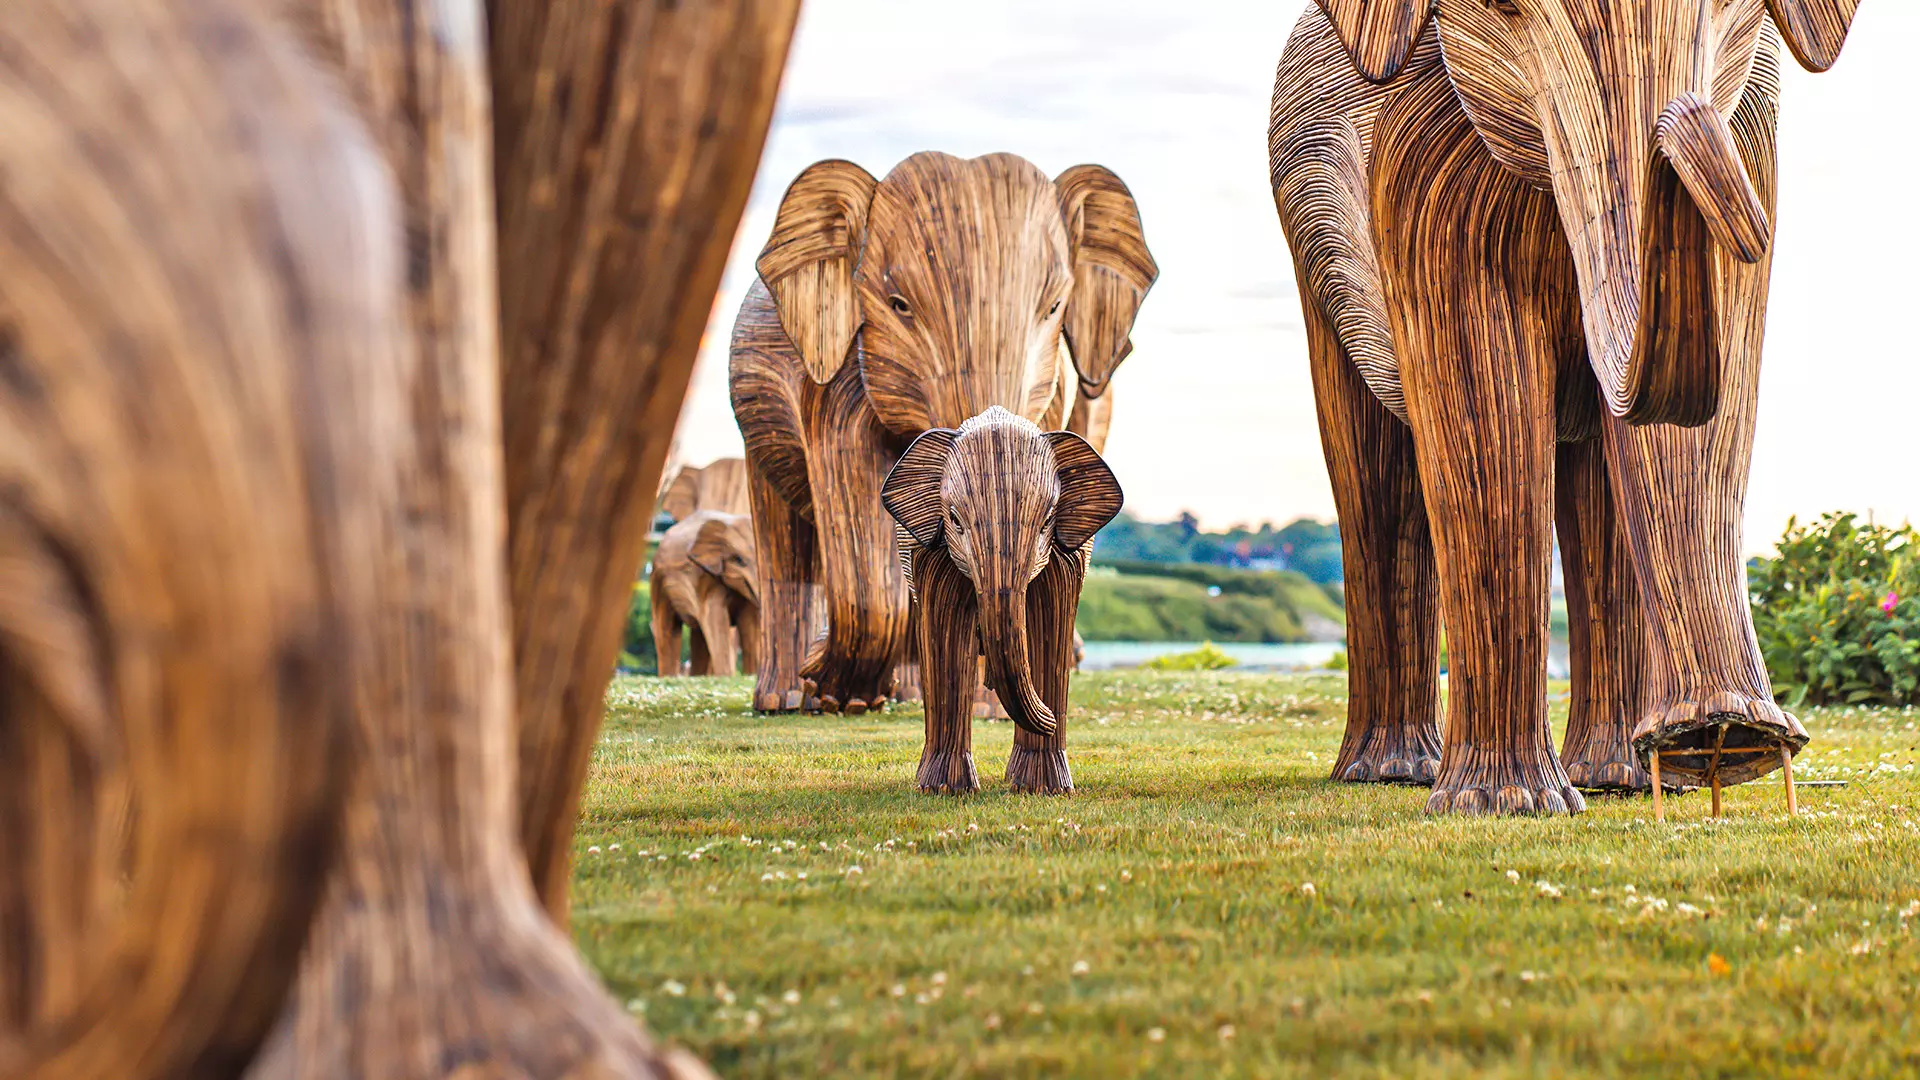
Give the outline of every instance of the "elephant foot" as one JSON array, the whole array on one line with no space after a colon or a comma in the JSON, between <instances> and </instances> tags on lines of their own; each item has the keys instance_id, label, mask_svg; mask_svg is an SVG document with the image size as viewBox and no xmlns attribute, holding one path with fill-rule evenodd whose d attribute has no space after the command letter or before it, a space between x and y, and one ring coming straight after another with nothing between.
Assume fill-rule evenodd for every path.
<instances>
[{"instance_id":1,"label":"elephant foot","mask_svg":"<svg viewBox=\"0 0 1920 1080\"><path fill-rule=\"evenodd\" d=\"M809 701L813 703L808 711L857 715L884 709L889 700L888 694L877 686L851 689L842 688L837 694L833 688L824 688L813 679L803 679L803 686Z\"/></svg>"},{"instance_id":2,"label":"elephant foot","mask_svg":"<svg viewBox=\"0 0 1920 1080\"><path fill-rule=\"evenodd\" d=\"M1566 746L1563 751L1562 760L1568 779L1577 789L1625 792L1648 792L1651 787L1650 776L1618 728L1610 725L1605 732L1595 732L1579 743Z\"/></svg>"},{"instance_id":3,"label":"elephant foot","mask_svg":"<svg viewBox=\"0 0 1920 1080\"><path fill-rule=\"evenodd\" d=\"M934 750L930 748L923 754L917 776L917 784L922 793L963 794L979 791L980 785L973 755L967 750Z\"/></svg>"},{"instance_id":4,"label":"elephant foot","mask_svg":"<svg viewBox=\"0 0 1920 1080\"><path fill-rule=\"evenodd\" d=\"M1056 794L1071 793L1075 788L1065 751L1057 749L1038 749L1015 746L1011 752L1006 771L1006 778L1012 791L1022 793Z\"/></svg>"},{"instance_id":5,"label":"elephant foot","mask_svg":"<svg viewBox=\"0 0 1920 1080\"><path fill-rule=\"evenodd\" d=\"M246 1074L249 1080L309 1080L349 1076L380 1080L440 1077L636 1077L710 1080L714 1074L689 1052L657 1046L612 999L529 897L501 907L483 898L444 897L448 905L480 909L478 915L435 930L444 909L393 909L336 888L332 909L311 940L299 978L274 1032Z\"/></svg>"},{"instance_id":6,"label":"elephant foot","mask_svg":"<svg viewBox=\"0 0 1920 1080\"><path fill-rule=\"evenodd\" d=\"M895 666L895 676L892 700L903 703L920 702L923 698L920 673L920 665L916 662L904 662Z\"/></svg>"},{"instance_id":7,"label":"elephant foot","mask_svg":"<svg viewBox=\"0 0 1920 1080\"><path fill-rule=\"evenodd\" d=\"M1694 693L1667 707L1650 710L1636 727L1630 743L1638 758L1659 750L1663 786L1708 784L1710 772L1716 772L1721 785L1738 784L1763 776L1781 767L1780 747L1796 754L1810 739L1800 722L1768 698L1727 690Z\"/></svg>"},{"instance_id":8,"label":"elephant foot","mask_svg":"<svg viewBox=\"0 0 1920 1080\"><path fill-rule=\"evenodd\" d=\"M762 678L757 683L753 698L753 709L760 713L810 713L819 711L818 697L789 679L783 687L782 681Z\"/></svg>"},{"instance_id":9,"label":"elephant foot","mask_svg":"<svg viewBox=\"0 0 1920 1080\"><path fill-rule=\"evenodd\" d=\"M1439 770L1440 758L1437 738L1415 741L1372 739L1354 757L1336 762L1332 776L1334 780L1352 783L1384 783L1431 786Z\"/></svg>"},{"instance_id":10,"label":"elephant foot","mask_svg":"<svg viewBox=\"0 0 1920 1080\"><path fill-rule=\"evenodd\" d=\"M814 711L855 715L883 709L894 689L895 677L892 663L877 667L871 662L857 663L833 660L824 654L802 667L800 682L806 697L818 700Z\"/></svg>"},{"instance_id":11,"label":"elephant foot","mask_svg":"<svg viewBox=\"0 0 1920 1080\"><path fill-rule=\"evenodd\" d=\"M1586 809L1585 801L1551 751L1518 753L1501 750L1485 751L1460 749L1446 755L1425 808L1428 814L1501 815L1549 815L1579 813Z\"/></svg>"}]
</instances>

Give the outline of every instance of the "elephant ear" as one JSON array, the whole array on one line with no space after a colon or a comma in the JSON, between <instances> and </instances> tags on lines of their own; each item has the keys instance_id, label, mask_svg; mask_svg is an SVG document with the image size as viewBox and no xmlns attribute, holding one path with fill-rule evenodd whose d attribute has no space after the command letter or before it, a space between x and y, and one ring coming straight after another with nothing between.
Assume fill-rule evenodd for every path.
<instances>
[{"instance_id":1,"label":"elephant ear","mask_svg":"<svg viewBox=\"0 0 1920 1080\"><path fill-rule=\"evenodd\" d=\"M890 515L924 548L935 549L943 544L941 488L947 462L959 433L950 429L931 429L916 438L890 472L882 487L881 500Z\"/></svg>"},{"instance_id":2,"label":"elephant ear","mask_svg":"<svg viewBox=\"0 0 1920 1080\"><path fill-rule=\"evenodd\" d=\"M726 561L733 552L727 515L708 513L701 515L694 539L689 548L689 560L702 570L716 578L723 577Z\"/></svg>"},{"instance_id":3,"label":"elephant ear","mask_svg":"<svg viewBox=\"0 0 1920 1080\"><path fill-rule=\"evenodd\" d=\"M821 385L831 380L844 363L862 320L852 278L865 242L867 218L876 180L860 166L843 160L825 160L808 167L789 187L780 204L773 233L756 262L758 273L774 298L781 326L799 353L810 378Z\"/></svg>"},{"instance_id":4,"label":"elephant ear","mask_svg":"<svg viewBox=\"0 0 1920 1080\"><path fill-rule=\"evenodd\" d=\"M1123 505L1123 493L1110 468L1086 440L1069 431L1051 431L1043 434L1053 448L1060 491L1055 513L1053 542L1058 550L1069 554L1083 548L1101 528L1117 516Z\"/></svg>"},{"instance_id":5,"label":"elephant ear","mask_svg":"<svg viewBox=\"0 0 1920 1080\"><path fill-rule=\"evenodd\" d=\"M1789 47L1801 65L1809 71L1820 72L1827 70L1836 62L1846 39L1860 0L1767 0L1767 6Z\"/></svg>"},{"instance_id":6,"label":"elephant ear","mask_svg":"<svg viewBox=\"0 0 1920 1080\"><path fill-rule=\"evenodd\" d=\"M1434 0L1317 0L1318 5L1333 26L1343 47L1358 70L1369 81L1383 83L1393 79L1403 68L1427 23Z\"/></svg>"},{"instance_id":7,"label":"elephant ear","mask_svg":"<svg viewBox=\"0 0 1920 1080\"><path fill-rule=\"evenodd\" d=\"M1054 181L1067 236L1074 281L1062 325L1080 381L1093 396L1103 391L1113 371L1131 350L1129 333L1144 297L1156 279L1159 270L1147 247L1138 208L1126 185L1110 169L1091 164L1071 167Z\"/></svg>"}]
</instances>

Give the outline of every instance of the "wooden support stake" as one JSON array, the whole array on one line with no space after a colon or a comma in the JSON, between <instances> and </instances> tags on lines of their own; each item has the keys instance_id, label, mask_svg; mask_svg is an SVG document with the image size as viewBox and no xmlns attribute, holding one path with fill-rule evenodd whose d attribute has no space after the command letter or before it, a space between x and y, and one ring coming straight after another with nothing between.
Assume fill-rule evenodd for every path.
<instances>
[{"instance_id":1,"label":"wooden support stake","mask_svg":"<svg viewBox=\"0 0 1920 1080\"><path fill-rule=\"evenodd\" d=\"M1708 766L1708 776L1712 797L1712 817L1717 820L1723 818L1719 772L1723 747L1727 726L1722 723L1717 731L1713 755Z\"/></svg>"},{"instance_id":2,"label":"wooden support stake","mask_svg":"<svg viewBox=\"0 0 1920 1080\"><path fill-rule=\"evenodd\" d=\"M1779 748L1782 765L1788 811L1790 817L1797 816L1797 798L1794 779L1792 772L1792 754L1791 749L1784 741Z\"/></svg>"},{"instance_id":3,"label":"wooden support stake","mask_svg":"<svg viewBox=\"0 0 1920 1080\"><path fill-rule=\"evenodd\" d=\"M1650 770L1654 810L1656 821L1663 822L1665 818L1660 771L1660 751L1656 749L1650 753Z\"/></svg>"}]
</instances>

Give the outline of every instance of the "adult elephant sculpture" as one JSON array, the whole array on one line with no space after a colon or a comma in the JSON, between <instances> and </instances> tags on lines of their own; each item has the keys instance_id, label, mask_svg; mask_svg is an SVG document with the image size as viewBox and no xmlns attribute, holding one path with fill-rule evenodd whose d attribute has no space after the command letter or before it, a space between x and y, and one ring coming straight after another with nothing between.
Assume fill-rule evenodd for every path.
<instances>
[{"instance_id":1,"label":"adult elephant sculpture","mask_svg":"<svg viewBox=\"0 0 1920 1080\"><path fill-rule=\"evenodd\" d=\"M751 674L757 670L759 603L751 521L748 516L701 510L674 525L664 535L654 555L650 582L651 624L661 675L678 674L683 626L692 625L689 676L732 675L736 670L736 651L745 650L744 669Z\"/></svg>"},{"instance_id":2,"label":"adult elephant sculpture","mask_svg":"<svg viewBox=\"0 0 1920 1080\"><path fill-rule=\"evenodd\" d=\"M1074 654L1073 625L1094 534L1121 510L1122 492L1111 471L1086 441L1072 432L1046 431L996 406L952 429L932 429L914 441L884 482L882 497L887 510L910 536L912 579L919 604L919 648L926 707L926 740L916 782L922 790L960 793L979 789L970 736L977 659L984 656L988 676L1018 729L1005 774L1014 791L1070 792L1074 785L1065 752L1065 713Z\"/></svg>"},{"instance_id":3,"label":"adult elephant sculpture","mask_svg":"<svg viewBox=\"0 0 1920 1080\"><path fill-rule=\"evenodd\" d=\"M1343 529L1355 695L1335 777L1434 782L1429 811L1565 812L1583 807L1573 783L1645 787L1633 746L1695 746L1716 732L1728 745L1805 744L1805 731L1776 706L1753 637L1740 556L1740 514L1749 457L1771 231L1778 76L1769 8L1804 64L1822 70L1838 56L1854 0L1374 0L1326 0L1303 16L1279 64L1269 138L1275 199L1292 247L1307 320L1320 423ZM1548 742L1543 671L1558 441L1560 519L1574 628L1576 701L1562 765ZM1451 661L1446 746L1434 727L1436 555ZM1721 773L1735 781L1767 772L1779 758L1750 753Z\"/></svg>"},{"instance_id":4,"label":"adult elephant sculpture","mask_svg":"<svg viewBox=\"0 0 1920 1080\"><path fill-rule=\"evenodd\" d=\"M907 640L909 599L892 522L880 506L880 484L909 439L935 427L954 428L992 405L1057 428L1068 421L1064 359L1101 387L1124 353L1133 317L1157 274L1132 197L1116 176L1100 166L1078 165L1051 182L1034 165L1007 153L965 160L934 152L908 157L880 182L852 162L829 160L811 166L789 187L733 332L731 398L746 443L761 582L763 643L753 707L763 711L818 709L856 713L885 704ZM825 636L814 642L811 585L818 579L827 611Z\"/></svg>"}]
</instances>

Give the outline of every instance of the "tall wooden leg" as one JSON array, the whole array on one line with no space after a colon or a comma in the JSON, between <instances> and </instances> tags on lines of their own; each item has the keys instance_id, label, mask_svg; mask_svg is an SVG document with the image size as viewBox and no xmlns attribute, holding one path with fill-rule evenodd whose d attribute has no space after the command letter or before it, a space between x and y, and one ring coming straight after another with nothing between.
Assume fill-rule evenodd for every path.
<instances>
[{"instance_id":1,"label":"tall wooden leg","mask_svg":"<svg viewBox=\"0 0 1920 1080\"><path fill-rule=\"evenodd\" d=\"M540 100L506 76L502 152L522 182L503 187L499 204L512 273L504 285L496 272L488 81L480 0L343 0L322 10L328 50L386 148L405 197L411 346L395 369L390 421L407 436L390 456L397 475L380 524L386 543L366 570L382 603L364 630L374 667L355 683L358 760L346 822L346 848L311 938L295 997L253 1073L257 1078L606 1077L701 1074L683 1055L659 1053L586 967L552 916L563 908L576 797L640 543L681 381L672 376L677 337L658 329L655 292L634 283L701 277L670 252L634 271L632 221L730 235L703 213L639 213L663 187L656 172L680 159L672 139L616 193L607 172L555 158L578 152L613 171L646 143L637 130L681 115L649 77L663 75L699 99L712 87L714 56L751 56L759 37L710 47L661 4L545 2L533 27L518 4L494 5L494 41L515 60L602 57L623 73L582 66L582 85ZM516 306L564 301L565 310L506 318L513 424L505 440L516 474L503 476L497 296ZM526 123L527 115L593 99L582 87L606 85L604 105ZM614 271L622 303L596 290L595 267ZM564 137L602 119L609 125L589 147ZM723 18L724 4L682 9L684 19ZM521 695L515 705L515 627L532 625L518 652ZM511 609L502 522L509 522L514 574ZM721 140L742 140L731 113L716 121ZM538 244L527 221L556 206ZM693 167L688 189L706 198L706 168ZM613 223L573 202L588 192ZM531 877L522 829L537 837ZM609 335L611 318L640 340ZM712 190L732 190L724 169Z\"/></svg>"},{"instance_id":2,"label":"tall wooden leg","mask_svg":"<svg viewBox=\"0 0 1920 1080\"><path fill-rule=\"evenodd\" d=\"M1665 818L1663 795L1663 788L1660 772L1660 751L1656 749L1649 754L1650 783L1653 796L1653 804L1656 821L1664 822Z\"/></svg>"},{"instance_id":3,"label":"tall wooden leg","mask_svg":"<svg viewBox=\"0 0 1920 1080\"><path fill-rule=\"evenodd\" d=\"M1563 356L1582 346L1572 272L1552 199L1509 176L1487 154L1442 73L1407 85L1385 106L1375 136L1374 210L1382 267L1427 511L1435 542L1450 664L1445 742L1429 813L1565 813L1585 808L1549 743L1545 683L1555 430L1552 413Z\"/></svg>"},{"instance_id":4,"label":"tall wooden leg","mask_svg":"<svg viewBox=\"0 0 1920 1080\"><path fill-rule=\"evenodd\" d=\"M817 631L818 607L816 535L813 524L790 506L756 460L757 447L748 441L749 487L761 592L753 709L764 713L812 711L818 704L804 689L799 668Z\"/></svg>"},{"instance_id":5,"label":"tall wooden leg","mask_svg":"<svg viewBox=\"0 0 1920 1080\"><path fill-rule=\"evenodd\" d=\"M493 104L492 169L497 191L500 370L513 650L519 731L521 829L531 873L544 904L564 923L574 821L617 650L626 589L641 564L658 482L719 279L760 156L799 0L486 0ZM482 28L463 16L414 20L439 34Z\"/></svg>"},{"instance_id":6,"label":"tall wooden leg","mask_svg":"<svg viewBox=\"0 0 1920 1080\"><path fill-rule=\"evenodd\" d=\"M1598 440L1559 444L1555 483L1558 534L1560 540L1569 622L1571 699L1561 758L1575 787L1645 791L1649 780L1629 742L1639 706L1644 652L1644 629L1630 555L1616 519L1601 446Z\"/></svg>"},{"instance_id":7,"label":"tall wooden leg","mask_svg":"<svg viewBox=\"0 0 1920 1080\"><path fill-rule=\"evenodd\" d=\"M1363 381L1314 299L1303 294L1319 427L1341 527L1346 599L1349 697L1345 734L1331 774L1335 780L1432 783L1439 763L1438 692L1438 612L1434 554L1411 430L1380 403Z\"/></svg>"},{"instance_id":8,"label":"tall wooden leg","mask_svg":"<svg viewBox=\"0 0 1920 1080\"><path fill-rule=\"evenodd\" d=\"M939 617L917 619L922 694L925 716L925 742L916 780L921 791L959 794L979 790L979 781L971 747L971 705L977 666L977 610L973 584L944 551L914 550L916 589Z\"/></svg>"}]
</instances>

